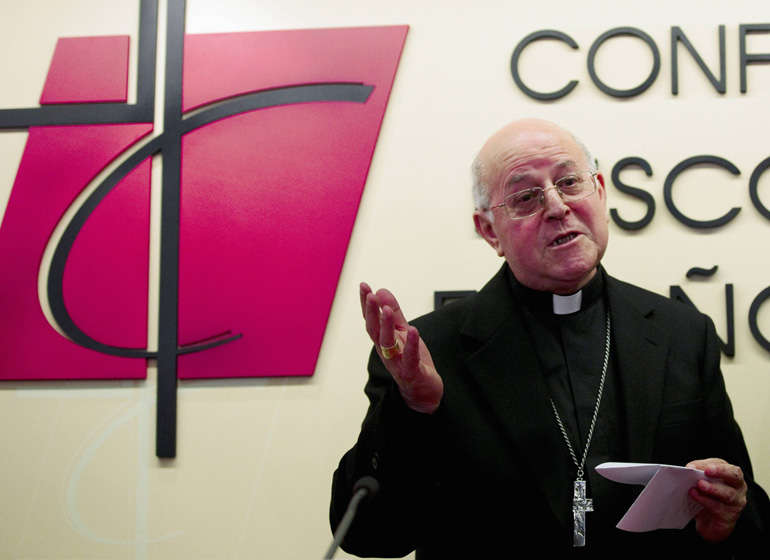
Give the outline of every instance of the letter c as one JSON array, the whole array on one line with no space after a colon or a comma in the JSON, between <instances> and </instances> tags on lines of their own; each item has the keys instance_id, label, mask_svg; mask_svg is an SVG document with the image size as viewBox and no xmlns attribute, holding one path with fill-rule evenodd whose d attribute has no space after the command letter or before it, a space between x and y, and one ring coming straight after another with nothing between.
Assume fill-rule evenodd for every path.
<instances>
[{"instance_id":1,"label":"letter c","mask_svg":"<svg viewBox=\"0 0 770 560\"><path fill-rule=\"evenodd\" d=\"M699 220L695 220L686 216L677 209L673 201L672 192L674 182L679 175L688 168L695 165L705 163L719 166L727 170L734 175L740 175L740 171L736 166L726 159L716 156L703 155L689 158L683 161L673 168L666 178L664 185L664 198L667 208L674 217L683 224L689 227L701 229L714 228L722 226L728 223L740 212L741 208L737 207L732 208L729 212L717 219L704 221Z\"/></svg>"},{"instance_id":2,"label":"letter c","mask_svg":"<svg viewBox=\"0 0 770 560\"><path fill-rule=\"evenodd\" d=\"M547 93L538 92L525 85L521 79L518 69L518 64L519 58L524 48L534 41L542 39L556 39L565 42L573 49L578 49L578 44L569 36L559 31L553 30L541 30L533 33L521 40L514 50L511 59L511 73L514 81L521 91L532 98L542 100L554 100L565 96L571 92L578 85L578 80L572 80L564 87L558 91Z\"/></svg>"}]
</instances>

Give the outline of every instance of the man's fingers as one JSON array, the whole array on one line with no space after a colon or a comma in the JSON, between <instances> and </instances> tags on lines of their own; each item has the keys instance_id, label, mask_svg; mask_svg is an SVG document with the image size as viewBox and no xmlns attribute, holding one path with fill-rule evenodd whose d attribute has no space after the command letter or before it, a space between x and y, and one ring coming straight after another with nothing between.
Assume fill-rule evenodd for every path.
<instances>
[{"instance_id":1,"label":"man's fingers","mask_svg":"<svg viewBox=\"0 0 770 560\"><path fill-rule=\"evenodd\" d=\"M381 348L389 348L394 346L396 342L396 338L394 320L394 312L388 305L383 306L380 314L379 329L379 338L378 343Z\"/></svg>"},{"instance_id":2,"label":"man's fingers","mask_svg":"<svg viewBox=\"0 0 770 560\"><path fill-rule=\"evenodd\" d=\"M406 343L403 350L402 365L402 370L409 372L415 372L419 370L420 364L419 345L420 339L418 331L415 327L410 326L408 329Z\"/></svg>"},{"instance_id":3,"label":"man's fingers","mask_svg":"<svg viewBox=\"0 0 770 560\"><path fill-rule=\"evenodd\" d=\"M740 505L740 493L732 486L722 483L705 480L700 480L698 483L697 488L704 494L713 500L722 504L736 505Z\"/></svg>"},{"instance_id":4,"label":"man's fingers","mask_svg":"<svg viewBox=\"0 0 770 560\"><path fill-rule=\"evenodd\" d=\"M729 533L746 505L746 498L747 488L741 468L718 458L710 458L689 462L687 467L700 469L710 478L699 480L695 487L690 489L691 497L706 508L698 516L700 525L698 529L699 533L708 540L718 541L725 538L725 530L714 531L712 527L719 526L729 528Z\"/></svg>"},{"instance_id":5,"label":"man's fingers","mask_svg":"<svg viewBox=\"0 0 770 560\"><path fill-rule=\"evenodd\" d=\"M409 326L396 299L391 292L385 289L381 289L374 293L368 284L362 282L359 287L359 296L367 331L373 343L377 346L378 352L384 360L392 360L400 356L404 345L403 335L398 335L408 330ZM416 335L415 341L419 342L419 335ZM417 348L418 356L417 366L419 364L419 351Z\"/></svg>"},{"instance_id":6,"label":"man's fingers","mask_svg":"<svg viewBox=\"0 0 770 560\"><path fill-rule=\"evenodd\" d=\"M687 464L686 467L705 471L709 466L713 466L719 464L728 465L728 463L722 459L718 458L709 458L705 459L695 460Z\"/></svg>"},{"instance_id":7,"label":"man's fingers","mask_svg":"<svg viewBox=\"0 0 770 560\"><path fill-rule=\"evenodd\" d=\"M725 483L735 488L741 488L745 483L744 476L740 467L735 465L730 464L723 460L718 458L711 458L707 459L693 461L687 464L687 467L694 468L704 471L707 476L721 480Z\"/></svg>"},{"instance_id":8,"label":"man's fingers","mask_svg":"<svg viewBox=\"0 0 770 560\"><path fill-rule=\"evenodd\" d=\"M388 290L382 289L374 293L367 284L361 282L359 293L360 301L368 333L379 355L398 386L402 397L407 406L418 412L432 414L438 407L443 391L443 384L435 369L431 358L416 328L408 324L395 297Z\"/></svg>"},{"instance_id":9,"label":"man's fingers","mask_svg":"<svg viewBox=\"0 0 770 560\"><path fill-rule=\"evenodd\" d=\"M379 289L376 293L378 299L382 307L388 306L392 309L394 316L394 326L400 330L405 330L408 325L408 323L395 296L387 289Z\"/></svg>"},{"instance_id":10,"label":"man's fingers","mask_svg":"<svg viewBox=\"0 0 770 560\"><path fill-rule=\"evenodd\" d=\"M741 468L737 466L726 463L717 463L709 466L704 470L709 477L721 479L726 484L734 488L741 488L745 483L744 476Z\"/></svg>"},{"instance_id":11,"label":"man's fingers","mask_svg":"<svg viewBox=\"0 0 770 560\"><path fill-rule=\"evenodd\" d=\"M367 333L369 334L370 338L375 345L379 345L380 333L380 315L381 315L379 303L375 295L371 293L368 293L363 303L364 315Z\"/></svg>"},{"instance_id":12,"label":"man's fingers","mask_svg":"<svg viewBox=\"0 0 770 560\"><path fill-rule=\"evenodd\" d=\"M362 282L359 287L359 295L361 308L363 317L366 319L367 315L366 306L367 308L367 296L373 292L371 288L367 283Z\"/></svg>"}]
</instances>

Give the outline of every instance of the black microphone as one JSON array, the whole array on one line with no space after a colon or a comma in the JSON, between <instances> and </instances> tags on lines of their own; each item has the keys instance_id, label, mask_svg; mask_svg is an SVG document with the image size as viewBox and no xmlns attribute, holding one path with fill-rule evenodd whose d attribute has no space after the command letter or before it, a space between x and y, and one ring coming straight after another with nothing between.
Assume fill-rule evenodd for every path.
<instances>
[{"instance_id":1,"label":"black microphone","mask_svg":"<svg viewBox=\"0 0 770 560\"><path fill-rule=\"evenodd\" d=\"M353 495L350 500L347 509L334 534L334 538L332 543L324 558L328 560L332 558L337 549L344 539L357 513L358 506L363 502L374 498L379 491L380 486L377 480L371 476L364 476L356 481L353 487Z\"/></svg>"}]
</instances>

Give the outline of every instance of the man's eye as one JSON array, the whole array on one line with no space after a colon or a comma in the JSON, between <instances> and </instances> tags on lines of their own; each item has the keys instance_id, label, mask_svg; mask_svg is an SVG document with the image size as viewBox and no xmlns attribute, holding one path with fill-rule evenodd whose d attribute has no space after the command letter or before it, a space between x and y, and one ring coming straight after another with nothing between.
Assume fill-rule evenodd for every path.
<instances>
[{"instance_id":1,"label":"man's eye","mask_svg":"<svg viewBox=\"0 0 770 560\"><path fill-rule=\"evenodd\" d=\"M526 203L530 201L535 198L534 192L530 191L524 191L517 194L514 198L514 202L519 204L522 203Z\"/></svg>"},{"instance_id":2,"label":"man's eye","mask_svg":"<svg viewBox=\"0 0 770 560\"><path fill-rule=\"evenodd\" d=\"M560 188L570 188L579 185L580 181L575 177L565 177L558 182Z\"/></svg>"}]
</instances>

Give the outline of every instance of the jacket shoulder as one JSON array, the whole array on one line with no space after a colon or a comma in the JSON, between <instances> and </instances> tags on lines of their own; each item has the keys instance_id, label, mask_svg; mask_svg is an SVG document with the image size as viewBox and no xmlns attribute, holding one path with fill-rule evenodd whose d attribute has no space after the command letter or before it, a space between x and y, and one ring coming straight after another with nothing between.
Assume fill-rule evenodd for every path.
<instances>
[{"instance_id":1,"label":"jacket shoulder","mask_svg":"<svg viewBox=\"0 0 770 560\"><path fill-rule=\"evenodd\" d=\"M707 315L701 312L693 305L682 302L616 279L609 279L607 286L611 314L617 319L618 325L625 324L628 328L641 329L651 334L656 331L661 336L660 341L667 340L670 345L678 351L697 349L698 353L717 344L717 335L713 320Z\"/></svg>"},{"instance_id":2,"label":"jacket shoulder","mask_svg":"<svg viewBox=\"0 0 770 560\"><path fill-rule=\"evenodd\" d=\"M508 271L506 263L479 291L458 300L452 302L416 319L412 322L422 334L429 335L434 334L442 336L464 332L474 337L486 338L491 333L495 331L499 326L512 312L515 305L511 293L507 277Z\"/></svg>"},{"instance_id":3,"label":"jacket shoulder","mask_svg":"<svg viewBox=\"0 0 770 560\"><path fill-rule=\"evenodd\" d=\"M607 277L608 290L611 295L624 300L644 315L649 317L662 316L668 319L679 317L683 320L701 320L706 316L693 306L646 289L612 277Z\"/></svg>"}]
</instances>

